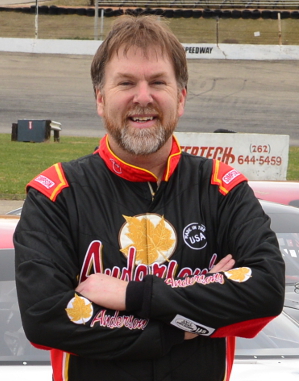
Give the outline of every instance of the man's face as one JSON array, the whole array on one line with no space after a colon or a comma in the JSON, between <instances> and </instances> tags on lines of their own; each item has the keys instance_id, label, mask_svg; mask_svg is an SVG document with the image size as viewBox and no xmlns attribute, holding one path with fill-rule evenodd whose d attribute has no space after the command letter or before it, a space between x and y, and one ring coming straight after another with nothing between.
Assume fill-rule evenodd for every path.
<instances>
[{"instance_id":1,"label":"man's face","mask_svg":"<svg viewBox=\"0 0 299 381\"><path fill-rule=\"evenodd\" d=\"M120 147L131 154L140 155L146 155L158 151L165 143L173 133L179 118L183 114L187 90L178 88L173 66L169 58L162 55L154 49L149 49L147 58L141 49L132 46L124 56L123 49L119 50L118 54L114 54L106 66L104 85L101 91L97 90L97 104L98 114L103 117L108 133Z\"/></svg>"}]
</instances>

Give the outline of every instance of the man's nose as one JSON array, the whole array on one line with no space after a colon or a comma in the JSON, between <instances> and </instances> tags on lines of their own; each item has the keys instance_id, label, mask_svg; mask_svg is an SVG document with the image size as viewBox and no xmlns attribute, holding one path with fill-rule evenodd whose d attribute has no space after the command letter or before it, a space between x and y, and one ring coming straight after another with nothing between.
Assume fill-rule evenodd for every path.
<instances>
[{"instance_id":1,"label":"man's nose","mask_svg":"<svg viewBox=\"0 0 299 381\"><path fill-rule=\"evenodd\" d=\"M134 103L137 103L144 107L153 102L152 94L151 93L151 89L148 83L144 82L140 82L136 87L136 92L133 99Z\"/></svg>"}]
</instances>

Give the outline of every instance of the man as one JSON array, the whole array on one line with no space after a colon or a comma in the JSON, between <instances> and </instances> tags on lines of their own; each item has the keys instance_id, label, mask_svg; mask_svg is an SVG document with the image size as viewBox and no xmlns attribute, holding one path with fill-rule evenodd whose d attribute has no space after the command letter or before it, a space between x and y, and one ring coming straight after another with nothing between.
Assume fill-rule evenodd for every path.
<instances>
[{"instance_id":1,"label":"man","mask_svg":"<svg viewBox=\"0 0 299 381\"><path fill-rule=\"evenodd\" d=\"M51 350L54 381L114 380L171 381L196 380L215 381L228 380L232 366L235 336L252 337L266 324L281 312L284 294L284 266L274 233L269 228L270 223L242 174L223 163L182 153L173 132L183 111L187 93L187 67L184 49L175 37L160 21L148 16L134 17L126 16L118 19L95 55L91 71L99 116L103 118L107 132L95 153L69 163L59 163L46 170L30 182L20 222L15 232L16 262L16 279L21 314L26 335L35 346Z\"/></svg>"}]
</instances>

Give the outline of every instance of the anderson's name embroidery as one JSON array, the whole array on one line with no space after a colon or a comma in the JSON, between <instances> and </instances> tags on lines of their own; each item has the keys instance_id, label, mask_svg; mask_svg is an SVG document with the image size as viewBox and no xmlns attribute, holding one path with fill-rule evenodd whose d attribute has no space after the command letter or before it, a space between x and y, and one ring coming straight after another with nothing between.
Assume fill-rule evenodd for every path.
<instances>
[{"instance_id":1,"label":"anderson's name embroidery","mask_svg":"<svg viewBox=\"0 0 299 381\"><path fill-rule=\"evenodd\" d=\"M137 329L144 330L148 323L148 319L141 319L137 318L133 315L125 316L119 316L119 311L116 311L114 315L108 315L106 310L101 310L93 319L90 326L93 327L96 323L103 327L107 327L112 329L115 328L120 328L124 327L133 330Z\"/></svg>"},{"instance_id":2,"label":"anderson's name embroidery","mask_svg":"<svg viewBox=\"0 0 299 381\"><path fill-rule=\"evenodd\" d=\"M212 256L208 268L201 269L199 268L193 269L186 267L179 270L179 263L175 260L171 260L166 264L154 263L151 265L140 264L136 266L136 248L132 247L129 250L127 258L127 266L121 268L115 265L112 269L104 268L102 257L102 250L103 246L101 241L92 241L86 253L80 276L79 283L87 279L92 270L96 273L103 273L127 281L141 281L147 275L155 275L161 278L172 278L176 277L180 278L198 276L207 274L213 267L217 260L217 255L215 252Z\"/></svg>"},{"instance_id":3,"label":"anderson's name embroidery","mask_svg":"<svg viewBox=\"0 0 299 381\"><path fill-rule=\"evenodd\" d=\"M197 283L205 285L209 284L214 283L224 284L224 278L223 274L217 273L215 273L215 274L207 276L203 275L195 275L191 277L187 277L183 279L179 279L169 278L165 280L165 283L173 288L186 287L191 286Z\"/></svg>"}]
</instances>

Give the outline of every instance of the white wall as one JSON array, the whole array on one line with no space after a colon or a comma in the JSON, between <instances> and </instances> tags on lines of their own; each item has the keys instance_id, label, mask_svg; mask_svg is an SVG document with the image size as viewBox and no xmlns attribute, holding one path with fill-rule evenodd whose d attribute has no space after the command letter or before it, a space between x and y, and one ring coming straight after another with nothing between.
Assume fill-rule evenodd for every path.
<instances>
[{"instance_id":1,"label":"white wall","mask_svg":"<svg viewBox=\"0 0 299 381\"><path fill-rule=\"evenodd\" d=\"M227 44L196 44L182 44L186 48L187 59L216 59L261 60L299 60L299 46L289 45L261 45ZM67 54L94 55L101 41L89 40L63 40L41 39L34 39L0 38L0 51L7 52L37 53L48 54Z\"/></svg>"}]
</instances>

